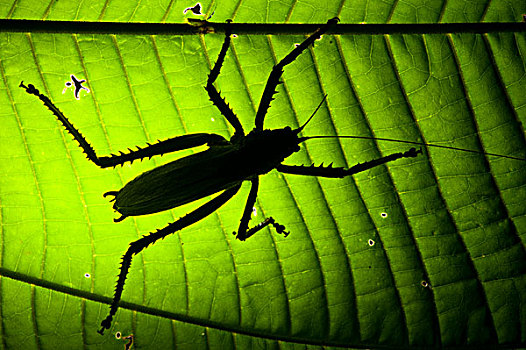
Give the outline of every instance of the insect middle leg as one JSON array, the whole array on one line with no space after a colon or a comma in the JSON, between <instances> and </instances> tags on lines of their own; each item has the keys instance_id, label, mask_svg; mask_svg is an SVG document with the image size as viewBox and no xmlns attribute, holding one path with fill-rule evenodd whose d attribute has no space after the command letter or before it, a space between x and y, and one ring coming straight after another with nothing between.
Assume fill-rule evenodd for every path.
<instances>
[{"instance_id":1,"label":"insect middle leg","mask_svg":"<svg viewBox=\"0 0 526 350\"><path fill-rule=\"evenodd\" d=\"M277 92L276 88L280 81L285 66L291 63L306 49L318 39L332 26L340 20L336 17L329 20L325 25L321 27L306 39L286 56L277 64L273 68L268 79L256 114L255 125L255 129L259 130L263 130L264 119L270 106L270 104L273 99L273 95Z\"/></svg>"},{"instance_id":2,"label":"insect middle leg","mask_svg":"<svg viewBox=\"0 0 526 350\"><path fill-rule=\"evenodd\" d=\"M250 237L257 232L269 225L273 225L278 233L282 233L286 236L288 236L288 232L285 232L285 227L279 224L271 217L267 218L262 222L254 227L248 230L248 226L252 212L253 207L256 201L259 184L259 178L257 177L251 180L252 185L242 217L240 223L237 233L233 232L237 239L243 241Z\"/></svg>"},{"instance_id":3,"label":"insect middle leg","mask_svg":"<svg viewBox=\"0 0 526 350\"><path fill-rule=\"evenodd\" d=\"M109 314L101 323L101 328L98 333L103 334L105 329L110 329L112 320L118 309L118 305L123 291L125 282L132 260L133 256L139 253L144 249L158 240L163 238L173 233L191 225L201 220L215 211L233 197L239 190L241 183L224 191L216 197L195 210L176 221L161 229L144 236L136 241L132 242L126 252L123 256L113 299L110 308Z\"/></svg>"},{"instance_id":4,"label":"insect middle leg","mask_svg":"<svg viewBox=\"0 0 526 350\"><path fill-rule=\"evenodd\" d=\"M32 84L24 85L22 81L19 86L24 88L27 93L37 96L44 104L57 118L80 145L89 160L101 168L112 167L123 164L128 161L132 162L137 159L150 158L154 156L195 147L206 144L218 144L227 143L226 139L219 135L215 134L200 133L185 135L168 139L154 144L150 144L146 147L135 150L128 149L128 153L113 154L109 156L105 156L99 157L93 148L83 136L78 129L77 130L65 115L58 109L48 97L41 93Z\"/></svg>"}]
</instances>

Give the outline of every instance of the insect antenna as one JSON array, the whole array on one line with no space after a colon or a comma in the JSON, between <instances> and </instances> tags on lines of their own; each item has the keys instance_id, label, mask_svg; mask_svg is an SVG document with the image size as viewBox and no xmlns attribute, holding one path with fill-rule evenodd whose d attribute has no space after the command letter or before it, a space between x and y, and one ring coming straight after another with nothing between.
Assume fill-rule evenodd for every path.
<instances>
[{"instance_id":1,"label":"insect antenna","mask_svg":"<svg viewBox=\"0 0 526 350\"><path fill-rule=\"evenodd\" d=\"M298 143L300 143L310 139L333 138L341 138L362 139L383 141L409 144L418 145L429 147L441 148L446 149L459 151L480 154L497 157L510 159L522 161L526 161L526 158L523 158L505 155L493 153L461 148L456 147L433 144L426 143L422 142L409 141L386 138L382 138L363 136L309 136L307 137L302 137L298 139Z\"/></svg>"},{"instance_id":2,"label":"insect antenna","mask_svg":"<svg viewBox=\"0 0 526 350\"><path fill-rule=\"evenodd\" d=\"M327 94L325 94L322 100L319 104L315 110L309 118L302 126L297 129L294 130L298 135L310 121L314 116L317 112L326 99L327 98Z\"/></svg>"},{"instance_id":3,"label":"insect antenna","mask_svg":"<svg viewBox=\"0 0 526 350\"><path fill-rule=\"evenodd\" d=\"M358 136L351 135L347 136L314 136L302 137L298 138L298 144L310 139L333 138L341 138L362 139L382 141L393 142L417 145L460 151L479 154L522 161L526 161L526 158L517 157L499 154L474 150L442 145L432 144L421 142L409 141L386 138L371 137L365 136ZM301 126L293 131L297 133L298 135L311 120L317 112L326 99L328 94L325 94L322 100L307 121Z\"/></svg>"}]
</instances>

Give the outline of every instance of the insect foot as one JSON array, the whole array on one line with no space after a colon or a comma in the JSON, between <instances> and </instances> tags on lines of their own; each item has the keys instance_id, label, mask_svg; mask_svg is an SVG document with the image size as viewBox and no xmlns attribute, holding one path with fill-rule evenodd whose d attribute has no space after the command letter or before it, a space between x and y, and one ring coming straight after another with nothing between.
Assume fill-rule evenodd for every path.
<instances>
[{"instance_id":1,"label":"insect foot","mask_svg":"<svg viewBox=\"0 0 526 350\"><path fill-rule=\"evenodd\" d=\"M333 17L332 19L328 20L327 24L331 26L336 24L341 20L337 17Z\"/></svg>"},{"instance_id":2,"label":"insect foot","mask_svg":"<svg viewBox=\"0 0 526 350\"><path fill-rule=\"evenodd\" d=\"M233 233L239 241L244 241L268 225L272 225L276 230L277 234L284 234L284 237L287 237L290 233L285 231L285 226L277 223L271 216L263 221L252 228L245 232L241 232L237 233L234 231Z\"/></svg>"},{"instance_id":3,"label":"insect foot","mask_svg":"<svg viewBox=\"0 0 526 350\"><path fill-rule=\"evenodd\" d=\"M33 84L28 84L28 86L26 86L22 83L24 82L22 80L19 86L25 89L27 93L32 94L38 96L39 94L39 90L36 89Z\"/></svg>"},{"instance_id":4,"label":"insect foot","mask_svg":"<svg viewBox=\"0 0 526 350\"><path fill-rule=\"evenodd\" d=\"M101 324L101 328L96 332L100 334L100 335L104 335L104 331L105 329L109 329L111 326L112 318L107 317L107 318L102 321Z\"/></svg>"},{"instance_id":5,"label":"insect foot","mask_svg":"<svg viewBox=\"0 0 526 350\"><path fill-rule=\"evenodd\" d=\"M416 150L415 148L411 148L410 150L404 153L403 152L403 157L416 157L419 155L417 154L422 154L422 149Z\"/></svg>"},{"instance_id":6,"label":"insect foot","mask_svg":"<svg viewBox=\"0 0 526 350\"><path fill-rule=\"evenodd\" d=\"M232 23L232 19L227 19L226 21L225 30L225 34L226 36L230 36L232 33L232 29L230 24Z\"/></svg>"},{"instance_id":7,"label":"insect foot","mask_svg":"<svg viewBox=\"0 0 526 350\"><path fill-rule=\"evenodd\" d=\"M269 219L270 224L272 224L276 230L277 233L280 234L284 234L284 237L286 237L291 233L286 231L285 230L285 226L278 223L271 217Z\"/></svg>"}]
</instances>

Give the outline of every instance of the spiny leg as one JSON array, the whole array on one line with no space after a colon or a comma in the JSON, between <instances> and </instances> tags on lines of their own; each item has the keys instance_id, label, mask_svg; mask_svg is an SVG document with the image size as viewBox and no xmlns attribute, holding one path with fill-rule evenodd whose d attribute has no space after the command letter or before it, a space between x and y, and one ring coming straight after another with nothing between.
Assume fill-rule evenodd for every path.
<instances>
[{"instance_id":1,"label":"spiny leg","mask_svg":"<svg viewBox=\"0 0 526 350\"><path fill-rule=\"evenodd\" d=\"M209 95L211 101L225 117L235 130L234 136L239 135L244 135L244 131L242 126L237 117L230 107L222 97L213 84L218 77L231 41L230 34L231 36L231 27L228 25L232 20L227 21L225 40L224 41L216 62L208 77L207 84L205 88Z\"/></svg>"},{"instance_id":2,"label":"spiny leg","mask_svg":"<svg viewBox=\"0 0 526 350\"><path fill-rule=\"evenodd\" d=\"M412 158L423 152L412 147L409 151L402 153L396 153L370 161L356 165L348 169L340 167L334 168L330 166L326 167L320 166L319 167L311 166L290 166L281 164L276 169L282 173L286 173L300 175L314 176L336 178L341 178L361 172L386 163L392 161L402 158Z\"/></svg>"},{"instance_id":3,"label":"spiny leg","mask_svg":"<svg viewBox=\"0 0 526 350\"><path fill-rule=\"evenodd\" d=\"M237 239L243 241L265 227L271 224L273 225L278 233L284 233L286 238L287 235L288 237L288 233L284 231L285 227L275 222L275 220L271 217L267 218L262 222L254 227L248 230L248 226L251 216L253 207L256 201L259 183L259 178L257 177L251 180L252 185L242 217L240 223L237 234L233 232Z\"/></svg>"},{"instance_id":4,"label":"spiny leg","mask_svg":"<svg viewBox=\"0 0 526 350\"><path fill-rule=\"evenodd\" d=\"M289 232L285 231L285 226L278 223L271 217L269 217L263 221L247 231L245 238L246 239L250 237L265 227L269 225L272 225L275 229L278 234L284 234L284 237L287 237L289 234Z\"/></svg>"},{"instance_id":5,"label":"spiny leg","mask_svg":"<svg viewBox=\"0 0 526 350\"><path fill-rule=\"evenodd\" d=\"M227 144L228 142L225 138L218 134L196 133L192 134L183 135L167 139L153 144L147 142L147 146L143 148L136 146L137 150L128 149L128 153L119 152L119 154L112 154L109 156L98 157L100 164L94 163L103 168L118 165L122 165L126 162L131 162L145 158L149 159L155 156L191 148L203 145L216 145Z\"/></svg>"},{"instance_id":6,"label":"spiny leg","mask_svg":"<svg viewBox=\"0 0 526 350\"><path fill-rule=\"evenodd\" d=\"M117 311L119 302L123 291L125 282L131 263L133 256L137 254L150 245L163 238L173 233L191 225L201 220L215 211L235 195L242 184L239 183L233 187L224 191L216 197L195 210L176 221L161 229L144 236L136 241L132 242L122 258L120 270L113 299L110 308L109 314L101 323L101 329L97 332L102 335L105 329L110 329L113 317Z\"/></svg>"},{"instance_id":7,"label":"spiny leg","mask_svg":"<svg viewBox=\"0 0 526 350\"><path fill-rule=\"evenodd\" d=\"M128 149L130 153L125 153L121 152L117 155L105 156L101 157L97 156L93 148L82 135L54 104L48 97L40 93L32 84L24 85L22 81L19 86L24 88L27 93L37 96L44 104L57 118L80 145L89 160L101 168L112 167L136 160L181 150L195 147L206 144L218 144L227 143L226 139L219 135L202 133L185 135L168 139L154 144L148 143L148 146L144 148L137 147L137 150Z\"/></svg>"},{"instance_id":8,"label":"spiny leg","mask_svg":"<svg viewBox=\"0 0 526 350\"><path fill-rule=\"evenodd\" d=\"M337 17L331 19L323 26L317 30L293 50L277 64L273 68L269 76L257 111L255 122L255 130L263 130L264 119L270 106L270 104L273 99L273 95L277 92L275 87L280 83L280 79L283 73L283 68L287 65L291 63L306 49L332 26L336 24L339 20Z\"/></svg>"},{"instance_id":9,"label":"spiny leg","mask_svg":"<svg viewBox=\"0 0 526 350\"><path fill-rule=\"evenodd\" d=\"M236 238L242 241L244 241L249 238L253 235L267 226L272 225L278 234L284 234L284 238L285 237L289 236L289 232L285 231L285 226L277 223L273 217L269 217L264 220L255 226L249 229L245 232L242 235L240 230L236 237ZM233 233L236 234L236 232Z\"/></svg>"},{"instance_id":10,"label":"spiny leg","mask_svg":"<svg viewBox=\"0 0 526 350\"><path fill-rule=\"evenodd\" d=\"M256 201L259 184L259 178L257 177L251 180L251 190L250 190L240 223L237 234L233 232L237 239L243 241L246 239L245 234L248 228L248 226L251 216L253 207Z\"/></svg>"}]
</instances>

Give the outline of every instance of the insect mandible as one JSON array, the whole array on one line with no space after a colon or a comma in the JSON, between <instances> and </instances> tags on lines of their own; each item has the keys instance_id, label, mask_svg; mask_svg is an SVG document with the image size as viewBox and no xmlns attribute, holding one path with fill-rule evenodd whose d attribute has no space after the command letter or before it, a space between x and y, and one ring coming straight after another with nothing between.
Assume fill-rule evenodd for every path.
<instances>
[{"instance_id":1,"label":"insect mandible","mask_svg":"<svg viewBox=\"0 0 526 350\"><path fill-rule=\"evenodd\" d=\"M235 130L230 141L217 134L201 133L178 136L128 152L99 157L88 142L47 96L43 95L32 84L24 85L22 81L20 85L28 93L37 96L51 111L80 145L89 160L101 168L112 167L136 160L204 145L209 146L206 150L176 160L141 174L119 190L106 192L104 196L112 196L113 208L122 215L114 222L120 222L127 217L157 213L221 192L208 202L174 222L131 243L123 256L109 315L101 322L100 334L110 327L119 305L125 282L133 257L158 240L194 224L214 212L232 198L239 190L243 181L251 181L251 187L238 229L233 235L242 242L270 224L280 234L288 235L284 225L279 224L271 216L249 229L249 223L259 187L259 175L265 174L274 169L282 173L333 178L343 178L401 158L415 157L423 151L414 148L402 153L396 153L347 168L327 166L293 166L281 164L287 157L300 150L299 144L309 139L327 137L358 138L373 138L353 136L322 136L300 137L300 133L326 99L321 102L305 124L295 130L288 127L271 130L263 128L264 120L286 65L292 63L298 56L338 22L338 18L333 18L307 38L273 67L266 84L255 117L255 127L246 135L238 118L213 84L218 77L231 41L231 28L227 20L225 38L216 62L209 74L205 88L212 102ZM415 142L379 139L481 153L475 151Z\"/></svg>"}]
</instances>

